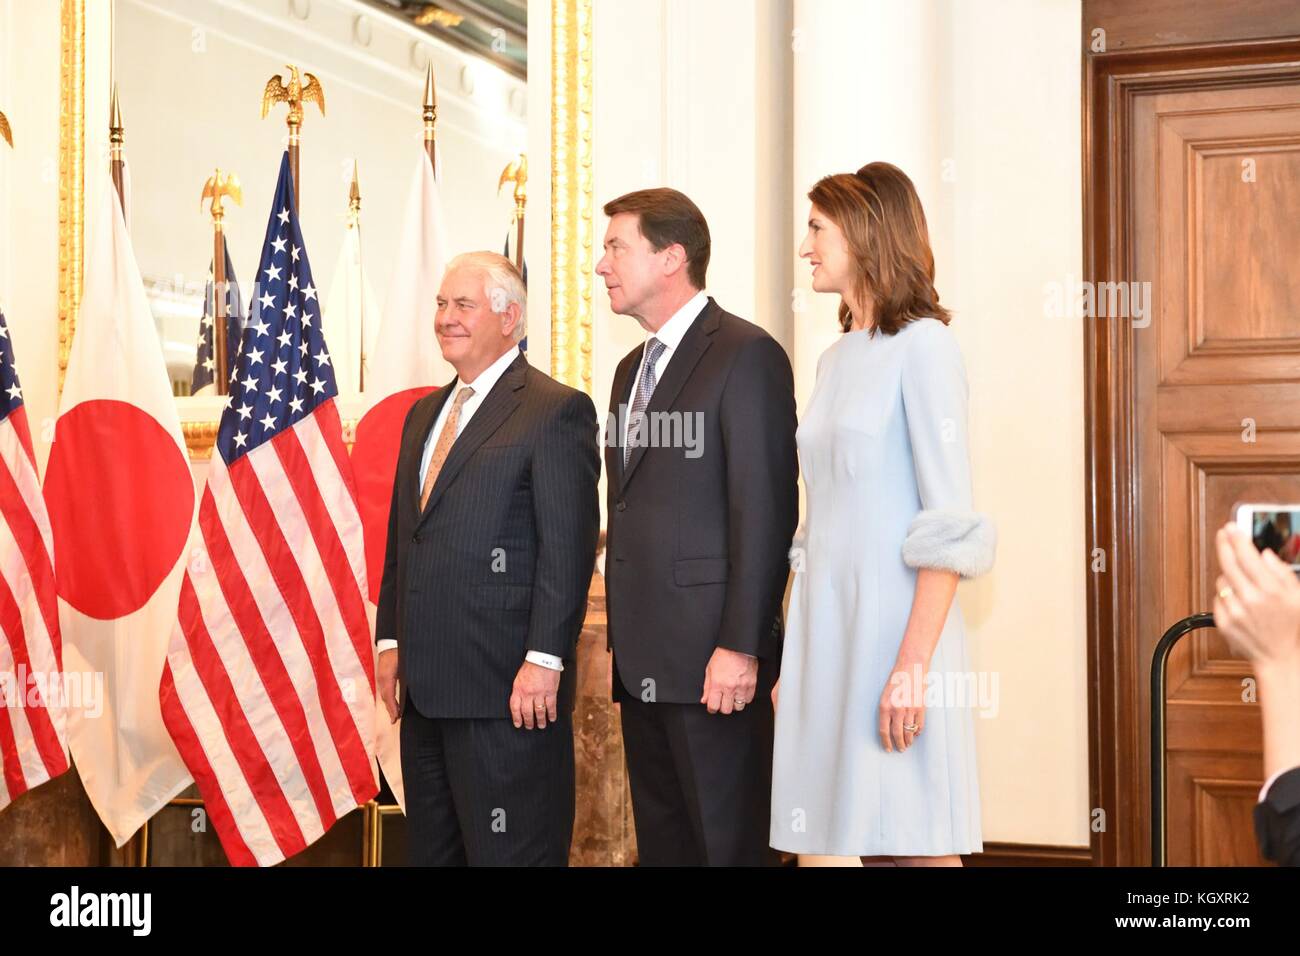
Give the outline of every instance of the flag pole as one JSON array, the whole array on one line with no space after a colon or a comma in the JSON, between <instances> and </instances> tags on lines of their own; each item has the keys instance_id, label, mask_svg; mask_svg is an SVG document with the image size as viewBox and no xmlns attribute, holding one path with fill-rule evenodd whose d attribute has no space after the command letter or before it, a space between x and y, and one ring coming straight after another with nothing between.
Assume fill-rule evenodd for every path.
<instances>
[{"instance_id":1,"label":"flag pole","mask_svg":"<svg viewBox=\"0 0 1300 956\"><path fill-rule=\"evenodd\" d=\"M325 103L323 89L318 78L308 72L302 72L293 64L286 64L289 74L289 80L286 84L282 75L274 74L268 81L263 94L261 114L264 120L274 102L284 102L288 104L287 124L288 128L288 147L290 167L293 183L294 203L301 217L300 197L299 152L302 125L304 117L303 103L316 102L323 117L325 113ZM301 76L306 78L305 85L301 80Z\"/></svg>"},{"instance_id":2,"label":"flag pole","mask_svg":"<svg viewBox=\"0 0 1300 956\"><path fill-rule=\"evenodd\" d=\"M352 225L357 231L358 267L359 278L364 275L360 258L363 254L360 233L361 195L359 188L358 163L354 158L354 170L349 195L349 215ZM359 351L360 357L358 383L358 392L364 391L365 366L366 365L365 302L364 286L360 286L362 290L359 301L360 319L359 324L360 344Z\"/></svg>"},{"instance_id":3,"label":"flag pole","mask_svg":"<svg viewBox=\"0 0 1300 956\"><path fill-rule=\"evenodd\" d=\"M521 153L517 159L506 166L501 175L498 186L498 195L507 182L515 183L513 193L515 202L514 215L514 222L517 228L515 258L515 264L522 275L524 260L524 244L526 195L526 185L528 176L526 154Z\"/></svg>"},{"instance_id":4,"label":"flag pole","mask_svg":"<svg viewBox=\"0 0 1300 956\"><path fill-rule=\"evenodd\" d=\"M430 163L436 177L437 170L436 159L435 130L437 113L436 89L431 62L427 67L423 109L423 118L425 149L428 155Z\"/></svg>"},{"instance_id":5,"label":"flag pole","mask_svg":"<svg viewBox=\"0 0 1300 956\"><path fill-rule=\"evenodd\" d=\"M242 206L242 191L239 179L232 173L225 176L217 167L213 175L205 183L200 202L201 209L204 200L210 199L210 211L213 222L214 249L213 258L213 349L215 390L217 395L227 395L229 378L227 332L227 277L225 273L226 248L223 224L224 216L223 196L228 196Z\"/></svg>"},{"instance_id":6,"label":"flag pole","mask_svg":"<svg viewBox=\"0 0 1300 956\"><path fill-rule=\"evenodd\" d=\"M124 173L124 128L119 103L116 83L114 83L112 92L110 126L110 168L112 180L125 218L126 212Z\"/></svg>"}]
</instances>

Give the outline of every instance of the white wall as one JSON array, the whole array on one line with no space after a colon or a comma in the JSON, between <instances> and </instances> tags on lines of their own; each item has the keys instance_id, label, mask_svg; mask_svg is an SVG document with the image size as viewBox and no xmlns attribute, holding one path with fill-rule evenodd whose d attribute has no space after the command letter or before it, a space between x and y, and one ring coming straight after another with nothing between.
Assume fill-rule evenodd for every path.
<instances>
[{"instance_id":1,"label":"white wall","mask_svg":"<svg viewBox=\"0 0 1300 956\"><path fill-rule=\"evenodd\" d=\"M998 715L976 721L986 840L1081 846L1088 842L1083 494L1082 333L1078 325L1044 317L1044 285L1080 273L1081 255L1079 0L1007 0L996 7L957 0L794 0L791 19L777 0L716 0L704 5L671 0L598 0L595 13L595 242L598 248L606 223L598 206L627 189L668 184L691 194L709 219L714 245L708 288L727 307L770 328L791 352L801 409L811 392L818 355L837 337L836 299L811 293L807 268L796 256L808 208L806 193L818 177L881 159L896 163L914 179L930 220L940 296L951 309L969 373L976 504L996 518L1001 538L993 574L960 587L975 667L998 679ZM612 315L599 280L595 291L596 401L607 402L614 366L644 335L631 319Z\"/></svg>"},{"instance_id":2,"label":"white wall","mask_svg":"<svg viewBox=\"0 0 1300 956\"><path fill-rule=\"evenodd\" d=\"M10 333L39 465L43 469L50 445L41 435L56 413L58 272L58 176L60 4L0 0L0 107L12 124L15 146L0 145L0 297Z\"/></svg>"}]
</instances>

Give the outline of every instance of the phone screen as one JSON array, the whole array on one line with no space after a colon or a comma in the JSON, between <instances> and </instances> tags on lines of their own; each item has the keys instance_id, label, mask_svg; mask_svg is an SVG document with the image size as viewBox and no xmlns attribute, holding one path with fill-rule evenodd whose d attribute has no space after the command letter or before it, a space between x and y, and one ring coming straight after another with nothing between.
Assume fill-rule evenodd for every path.
<instances>
[{"instance_id":1,"label":"phone screen","mask_svg":"<svg viewBox=\"0 0 1300 956\"><path fill-rule=\"evenodd\" d=\"M1255 547L1261 551L1270 549L1300 575L1300 510L1257 510L1252 513L1252 536Z\"/></svg>"}]
</instances>

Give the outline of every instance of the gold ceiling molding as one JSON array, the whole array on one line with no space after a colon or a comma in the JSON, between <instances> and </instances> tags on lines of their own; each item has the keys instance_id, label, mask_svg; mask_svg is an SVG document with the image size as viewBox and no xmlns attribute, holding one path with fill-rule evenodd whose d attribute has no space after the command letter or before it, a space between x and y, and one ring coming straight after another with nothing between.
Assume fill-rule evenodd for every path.
<instances>
[{"instance_id":1,"label":"gold ceiling molding","mask_svg":"<svg viewBox=\"0 0 1300 956\"><path fill-rule=\"evenodd\" d=\"M562 382L592 395L593 195L592 150L592 0L552 0L552 98L551 133L552 167L551 186L552 206L551 363L552 375Z\"/></svg>"},{"instance_id":2,"label":"gold ceiling molding","mask_svg":"<svg viewBox=\"0 0 1300 956\"><path fill-rule=\"evenodd\" d=\"M61 393L68 362L74 325L82 290L84 203L84 164L85 122L84 114L85 50L85 0L62 0L61 17L59 177L58 388Z\"/></svg>"}]
</instances>

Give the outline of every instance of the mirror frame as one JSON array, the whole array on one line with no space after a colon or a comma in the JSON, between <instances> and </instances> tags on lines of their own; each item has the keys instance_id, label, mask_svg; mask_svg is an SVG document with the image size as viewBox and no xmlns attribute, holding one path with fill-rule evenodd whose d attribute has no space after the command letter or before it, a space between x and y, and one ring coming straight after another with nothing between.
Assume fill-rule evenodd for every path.
<instances>
[{"instance_id":1,"label":"mirror frame","mask_svg":"<svg viewBox=\"0 0 1300 956\"><path fill-rule=\"evenodd\" d=\"M550 0L550 79L551 103L550 288L551 374L558 380L592 395L593 190L592 153L592 0ZM58 392L61 396L81 296L84 262L85 173L86 0L61 0L59 186ZM218 417L182 421L182 429L192 461L210 459L219 423ZM343 428L350 440L356 421L346 421ZM220 402L213 400L214 414Z\"/></svg>"}]
</instances>

